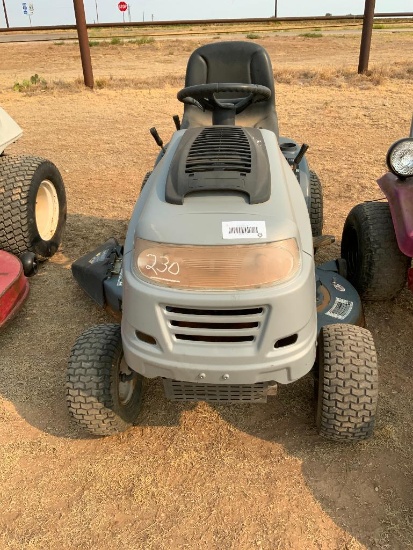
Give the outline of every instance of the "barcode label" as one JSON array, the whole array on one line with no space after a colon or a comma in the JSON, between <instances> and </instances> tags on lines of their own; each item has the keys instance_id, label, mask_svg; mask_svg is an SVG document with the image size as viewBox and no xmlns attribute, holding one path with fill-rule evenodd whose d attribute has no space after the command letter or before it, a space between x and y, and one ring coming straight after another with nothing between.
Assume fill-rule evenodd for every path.
<instances>
[{"instance_id":1,"label":"barcode label","mask_svg":"<svg viewBox=\"0 0 413 550\"><path fill-rule=\"evenodd\" d=\"M339 298L336 298L334 304L330 310L325 313L334 318L341 320L345 319L349 315L352 310L354 302Z\"/></svg>"},{"instance_id":2,"label":"barcode label","mask_svg":"<svg viewBox=\"0 0 413 550\"><path fill-rule=\"evenodd\" d=\"M254 239L259 239L266 238L266 225L265 221L230 221L228 222L222 222L222 229L223 239L241 239L245 238Z\"/></svg>"}]
</instances>

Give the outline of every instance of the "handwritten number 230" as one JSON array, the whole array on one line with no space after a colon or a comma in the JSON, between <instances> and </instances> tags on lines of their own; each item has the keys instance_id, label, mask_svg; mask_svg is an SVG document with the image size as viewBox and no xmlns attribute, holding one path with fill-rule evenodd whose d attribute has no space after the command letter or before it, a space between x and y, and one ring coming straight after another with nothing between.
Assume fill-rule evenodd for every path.
<instances>
[{"instance_id":1,"label":"handwritten number 230","mask_svg":"<svg viewBox=\"0 0 413 550\"><path fill-rule=\"evenodd\" d=\"M147 254L147 257L150 258L149 263L145 266L147 270L151 270L157 275L161 273L169 272L172 275L177 275L179 272L179 263L175 262L170 263L168 256L162 256L158 259L157 255L151 254Z\"/></svg>"}]
</instances>

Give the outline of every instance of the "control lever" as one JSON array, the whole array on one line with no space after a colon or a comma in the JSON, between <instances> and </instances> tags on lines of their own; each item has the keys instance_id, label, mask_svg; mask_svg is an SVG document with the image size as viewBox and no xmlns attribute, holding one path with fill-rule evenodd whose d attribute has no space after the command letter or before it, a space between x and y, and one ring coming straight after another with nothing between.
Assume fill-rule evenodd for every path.
<instances>
[{"instance_id":1,"label":"control lever","mask_svg":"<svg viewBox=\"0 0 413 550\"><path fill-rule=\"evenodd\" d=\"M163 153L167 152L166 151L163 145L163 142L158 133L158 132L155 127L151 127L153 128L150 128L150 132L155 141L158 146L162 149Z\"/></svg>"},{"instance_id":2,"label":"control lever","mask_svg":"<svg viewBox=\"0 0 413 550\"><path fill-rule=\"evenodd\" d=\"M304 143L303 143L298 153L293 162L294 171L296 169L297 169L298 166L305 154L309 147L310 146Z\"/></svg>"},{"instance_id":3,"label":"control lever","mask_svg":"<svg viewBox=\"0 0 413 550\"><path fill-rule=\"evenodd\" d=\"M179 115L173 115L173 120L175 124L177 130L179 131L181 128L181 124L180 120Z\"/></svg>"}]
</instances>

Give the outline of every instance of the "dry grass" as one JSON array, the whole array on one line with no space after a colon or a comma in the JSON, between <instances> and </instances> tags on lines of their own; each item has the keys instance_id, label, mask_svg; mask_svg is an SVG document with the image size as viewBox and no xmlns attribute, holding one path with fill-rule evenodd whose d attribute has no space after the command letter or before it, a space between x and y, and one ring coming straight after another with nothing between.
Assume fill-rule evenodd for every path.
<instances>
[{"instance_id":1,"label":"dry grass","mask_svg":"<svg viewBox=\"0 0 413 550\"><path fill-rule=\"evenodd\" d=\"M297 84L305 85L332 86L341 87L346 85L352 87L365 88L369 86L380 86L390 81L399 80L405 80L413 84L413 62L409 61L371 66L366 74L357 74L357 70L354 66L332 67L295 69L283 68L274 71L274 78L276 83Z\"/></svg>"},{"instance_id":2,"label":"dry grass","mask_svg":"<svg viewBox=\"0 0 413 550\"><path fill-rule=\"evenodd\" d=\"M371 67L366 74L357 74L355 67L335 67L295 69L283 68L274 71L274 77L276 84L280 83L309 86L331 86L340 87L347 86L365 89L372 86L381 86L390 81L403 80L413 83L413 62L400 62L390 65L386 64ZM172 73L143 79L111 76L107 78L96 78L95 85L97 89L107 88L115 90L134 89L160 89L170 87L178 87L184 82L184 71L180 73ZM64 90L68 92L81 92L84 87L83 81L80 77L73 81L57 80L49 82L41 78L32 78L13 85L14 91L31 95L46 92L53 93L60 90Z\"/></svg>"}]
</instances>

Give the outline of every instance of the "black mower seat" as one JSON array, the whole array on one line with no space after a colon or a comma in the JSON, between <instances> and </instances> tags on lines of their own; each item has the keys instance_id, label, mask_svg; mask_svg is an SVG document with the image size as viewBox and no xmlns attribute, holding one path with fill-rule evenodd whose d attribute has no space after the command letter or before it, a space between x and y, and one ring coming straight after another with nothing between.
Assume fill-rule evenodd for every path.
<instances>
[{"instance_id":1,"label":"black mower seat","mask_svg":"<svg viewBox=\"0 0 413 550\"><path fill-rule=\"evenodd\" d=\"M236 116L236 125L248 127L264 128L272 131L279 137L278 122L275 107L275 94L273 73L270 59L266 50L259 45L251 42L237 41L229 41L210 44L201 47L194 51L188 60L185 83L185 87L201 84L212 83L240 83L264 85L271 90L271 96L268 100L252 104L241 113ZM185 104L182 124L182 128L208 126L212 124L212 118L210 110L203 112L196 106ZM230 96L217 94L217 98Z\"/></svg>"}]
</instances>

